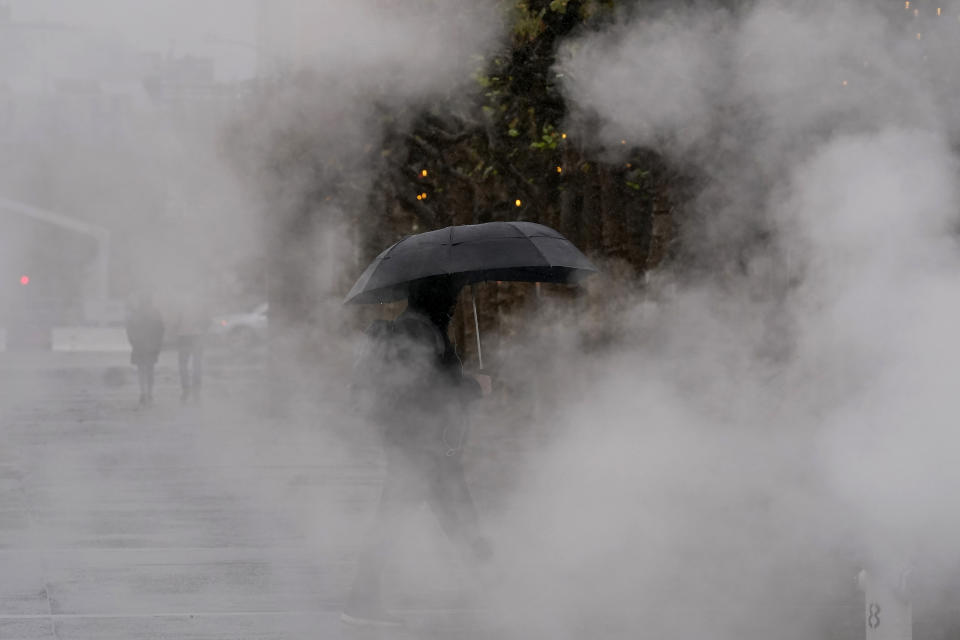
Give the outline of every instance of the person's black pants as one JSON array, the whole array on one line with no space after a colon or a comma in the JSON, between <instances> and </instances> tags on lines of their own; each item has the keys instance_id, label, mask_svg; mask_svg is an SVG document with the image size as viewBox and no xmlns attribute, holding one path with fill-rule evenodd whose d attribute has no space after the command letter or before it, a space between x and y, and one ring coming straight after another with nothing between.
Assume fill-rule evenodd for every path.
<instances>
[{"instance_id":1,"label":"person's black pants","mask_svg":"<svg viewBox=\"0 0 960 640\"><path fill-rule=\"evenodd\" d=\"M202 385L203 357L203 345L202 336L179 336L178 341L178 357L180 380L182 389L185 394L192 391L198 391ZM192 373L190 366L192 360Z\"/></svg>"},{"instance_id":2,"label":"person's black pants","mask_svg":"<svg viewBox=\"0 0 960 640\"><path fill-rule=\"evenodd\" d=\"M138 376L138 380L140 392L140 398L141 402L150 400L152 399L154 382L154 371L155 365L151 362L137 363Z\"/></svg>"},{"instance_id":3,"label":"person's black pants","mask_svg":"<svg viewBox=\"0 0 960 640\"><path fill-rule=\"evenodd\" d=\"M465 478L460 455L447 456L428 452L390 447L386 451L387 465L386 474L376 516L376 523L368 539L359 561L356 578L350 596L349 606L381 607L381 574L392 546L399 534L403 518L426 501L449 539L468 557L479 553L480 539L476 509Z\"/></svg>"}]
</instances>

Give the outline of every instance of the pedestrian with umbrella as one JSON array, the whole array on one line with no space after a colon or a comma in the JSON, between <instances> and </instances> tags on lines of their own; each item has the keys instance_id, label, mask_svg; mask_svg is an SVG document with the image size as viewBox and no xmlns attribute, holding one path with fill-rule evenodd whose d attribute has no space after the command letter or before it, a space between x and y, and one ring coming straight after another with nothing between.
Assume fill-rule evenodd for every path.
<instances>
[{"instance_id":1,"label":"pedestrian with umbrella","mask_svg":"<svg viewBox=\"0 0 960 640\"><path fill-rule=\"evenodd\" d=\"M426 501L446 534L471 561L483 561L491 556L490 544L480 535L476 510L463 472L462 453L466 435L465 416L469 403L491 392L491 379L484 374L465 375L447 330L462 286L488 280L574 282L597 269L561 234L545 226L522 222L456 226L408 237L382 252L360 277L345 301L372 303L407 299L407 307L395 321L375 323L368 331L368 346L356 365L354 385L368 391L369 416L381 429L386 460L386 475L377 512L377 522L358 563L357 574L341 618L347 623L387 626L399 625L403 622L386 611L381 598L380 576L404 515ZM482 367L479 330L477 336L478 356ZM473 303L475 327L479 329L474 298Z\"/></svg>"}]
</instances>

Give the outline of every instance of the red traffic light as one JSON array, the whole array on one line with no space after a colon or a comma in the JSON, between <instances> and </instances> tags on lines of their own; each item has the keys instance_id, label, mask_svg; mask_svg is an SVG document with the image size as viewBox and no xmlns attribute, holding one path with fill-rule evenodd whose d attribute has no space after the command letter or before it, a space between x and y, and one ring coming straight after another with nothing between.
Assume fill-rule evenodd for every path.
<instances>
[{"instance_id":1,"label":"red traffic light","mask_svg":"<svg viewBox=\"0 0 960 640\"><path fill-rule=\"evenodd\" d=\"M28 285L30 282L30 277L26 275L22 275L20 279L20 284L24 286Z\"/></svg>"}]
</instances>

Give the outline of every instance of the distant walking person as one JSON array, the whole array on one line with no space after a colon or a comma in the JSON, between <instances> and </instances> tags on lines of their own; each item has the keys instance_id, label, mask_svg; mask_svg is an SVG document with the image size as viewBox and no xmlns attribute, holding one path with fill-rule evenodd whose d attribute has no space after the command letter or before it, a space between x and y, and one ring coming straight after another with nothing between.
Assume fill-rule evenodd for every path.
<instances>
[{"instance_id":1,"label":"distant walking person","mask_svg":"<svg viewBox=\"0 0 960 640\"><path fill-rule=\"evenodd\" d=\"M181 304L176 323L179 371L182 393L180 402L185 403L190 400L199 401L203 375L203 352L204 342L210 320L205 311L204 306L195 299L190 299Z\"/></svg>"},{"instance_id":2,"label":"distant walking person","mask_svg":"<svg viewBox=\"0 0 960 640\"><path fill-rule=\"evenodd\" d=\"M140 393L139 403L142 408L153 403L154 370L163 343L164 325L161 314L154 304L152 296L149 292L143 292L134 297L126 315L126 333L132 348L131 363L137 367Z\"/></svg>"},{"instance_id":3,"label":"distant walking person","mask_svg":"<svg viewBox=\"0 0 960 640\"><path fill-rule=\"evenodd\" d=\"M488 541L480 534L476 509L464 475L462 453L466 438L466 407L471 401L490 393L491 381L487 375L465 375L459 358L449 338L448 328L460 289L446 277L411 283L407 309L395 321L375 323L368 331L369 348L357 362L354 385L368 391L364 404L368 405L371 420L381 428L387 471L377 512L377 522L358 563L357 574L342 615L344 623L389 626L399 625L403 622L386 611L381 596L381 576L387 557L400 531L402 518L424 503L428 504L448 537L470 561L485 560L492 554Z\"/></svg>"}]
</instances>

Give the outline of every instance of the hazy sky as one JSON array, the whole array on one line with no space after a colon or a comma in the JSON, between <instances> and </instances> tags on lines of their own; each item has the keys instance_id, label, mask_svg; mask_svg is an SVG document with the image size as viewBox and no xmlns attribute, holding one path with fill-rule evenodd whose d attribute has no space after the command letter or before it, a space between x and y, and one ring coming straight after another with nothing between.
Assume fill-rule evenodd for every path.
<instances>
[{"instance_id":1,"label":"hazy sky","mask_svg":"<svg viewBox=\"0 0 960 640\"><path fill-rule=\"evenodd\" d=\"M228 81L252 76L256 68L256 0L0 0L0 5L10 6L14 21L50 21L121 34L137 49L145 51L169 51L172 47L173 53L199 55L215 59L217 79Z\"/></svg>"}]
</instances>

